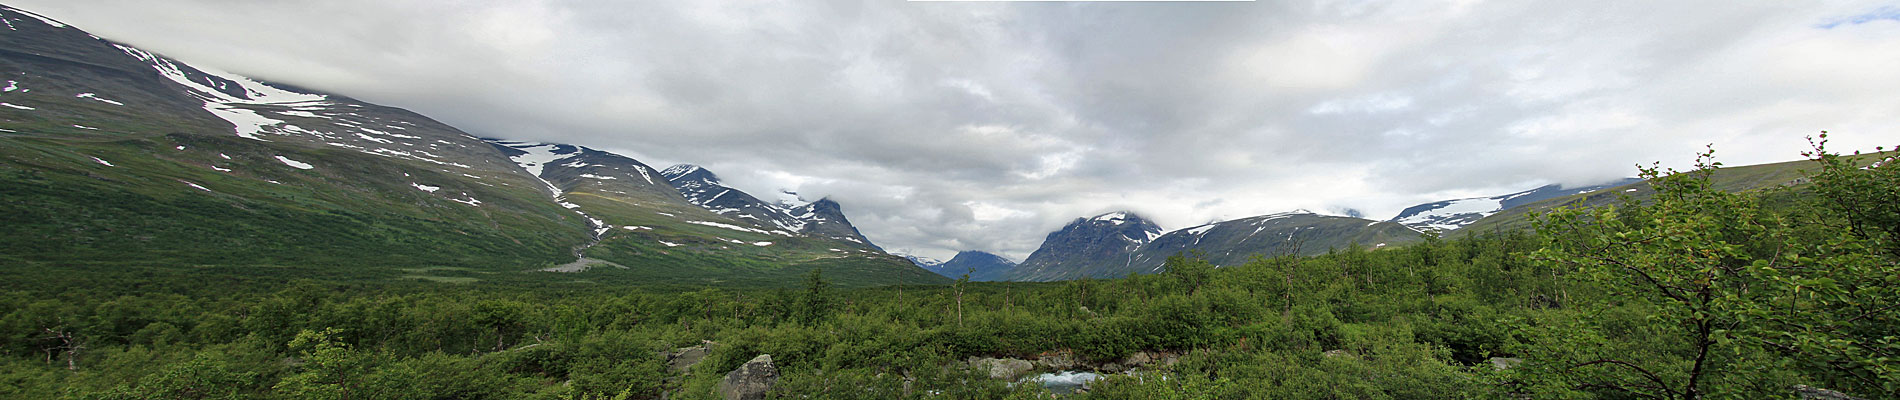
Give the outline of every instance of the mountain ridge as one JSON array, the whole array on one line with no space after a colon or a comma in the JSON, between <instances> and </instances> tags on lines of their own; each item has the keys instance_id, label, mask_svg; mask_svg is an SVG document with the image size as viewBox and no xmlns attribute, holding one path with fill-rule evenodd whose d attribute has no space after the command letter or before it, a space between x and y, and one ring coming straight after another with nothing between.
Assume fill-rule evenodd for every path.
<instances>
[{"instance_id":1,"label":"mountain ridge","mask_svg":"<svg viewBox=\"0 0 1900 400\"><path fill-rule=\"evenodd\" d=\"M832 279L848 285L945 282L943 278L877 249L850 225L839 204L825 199L796 209L813 223L807 232L773 232L692 204L653 168L631 158L582 146L480 138L408 110L270 83L174 60L9 7L0 10L8 24L0 42L0 86L0 182L8 196L9 242L0 259L39 264L102 263L154 266L271 264L353 279L412 279L452 283L549 279L701 285L788 285L809 268L826 269ZM223 244L206 252L198 244Z\"/></svg>"}]
</instances>

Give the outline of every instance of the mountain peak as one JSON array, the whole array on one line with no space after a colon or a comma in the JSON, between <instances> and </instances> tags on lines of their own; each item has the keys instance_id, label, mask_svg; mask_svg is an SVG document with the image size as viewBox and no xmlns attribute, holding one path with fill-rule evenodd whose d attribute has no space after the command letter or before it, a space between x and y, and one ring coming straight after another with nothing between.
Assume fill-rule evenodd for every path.
<instances>
[{"instance_id":1,"label":"mountain peak","mask_svg":"<svg viewBox=\"0 0 1900 400\"><path fill-rule=\"evenodd\" d=\"M687 180L702 181L712 183L719 183L721 182L717 175L708 170L696 165L690 164L678 164L661 171L662 176L666 177L669 182L675 182L683 180Z\"/></svg>"}]
</instances>

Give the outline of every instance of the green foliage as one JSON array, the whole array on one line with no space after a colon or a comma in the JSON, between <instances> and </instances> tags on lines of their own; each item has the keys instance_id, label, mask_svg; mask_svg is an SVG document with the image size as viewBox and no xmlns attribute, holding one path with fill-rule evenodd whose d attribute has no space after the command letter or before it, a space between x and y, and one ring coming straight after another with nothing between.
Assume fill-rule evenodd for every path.
<instances>
[{"instance_id":1,"label":"green foliage","mask_svg":"<svg viewBox=\"0 0 1900 400\"><path fill-rule=\"evenodd\" d=\"M1900 301L1900 293L1887 288L1896 271L1893 257L1882 257L1866 245L1880 241L1884 205L1862 204L1900 182L1870 177L1888 172L1875 168L1861 171L1815 147L1822 169L1814 188L1835 204L1821 219L1847 220L1855 235L1799 235L1787 216L1764 209L1757 196L1715 190L1711 177L1721 164L1710 161L1712 151L1699 157L1696 171L1680 172L1643 168L1642 175L1657 191L1647 204L1628 200L1622 206L1559 210L1541 218L1538 228L1551 243L1534 257L1556 265L1575 267L1576 276L1607 294L1593 306L1596 319L1584 322L1544 321L1537 345L1525 348L1540 365L1525 375L1553 394L1616 393L1662 398L1765 397L1784 393L1789 383L1769 380L1791 369L1803 371L1815 383L1859 393L1896 393L1890 355L1897 351L1892 306Z\"/></svg>"}]
</instances>

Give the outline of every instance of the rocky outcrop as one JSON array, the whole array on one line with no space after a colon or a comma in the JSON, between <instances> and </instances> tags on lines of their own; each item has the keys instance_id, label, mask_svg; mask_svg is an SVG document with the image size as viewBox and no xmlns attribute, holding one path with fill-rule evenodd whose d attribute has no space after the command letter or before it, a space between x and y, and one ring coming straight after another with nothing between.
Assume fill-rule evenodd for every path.
<instances>
[{"instance_id":1,"label":"rocky outcrop","mask_svg":"<svg viewBox=\"0 0 1900 400\"><path fill-rule=\"evenodd\" d=\"M756 357L727 374L717 388L723 399L730 400L757 400L766 398L766 394L775 384L779 374L769 354L765 354Z\"/></svg>"},{"instance_id":2,"label":"rocky outcrop","mask_svg":"<svg viewBox=\"0 0 1900 400\"><path fill-rule=\"evenodd\" d=\"M992 379L1014 380L1024 375L1035 367L1030 361L1020 359L1006 358L971 357L967 361L973 369L986 373Z\"/></svg>"},{"instance_id":3,"label":"rocky outcrop","mask_svg":"<svg viewBox=\"0 0 1900 400\"><path fill-rule=\"evenodd\" d=\"M710 344L705 345L679 348L672 351L663 353L670 371L676 374L682 373L704 360L710 351Z\"/></svg>"},{"instance_id":4,"label":"rocky outcrop","mask_svg":"<svg viewBox=\"0 0 1900 400\"><path fill-rule=\"evenodd\" d=\"M1860 398L1854 397L1841 392L1804 385L1797 385L1792 388L1800 400L1861 400Z\"/></svg>"}]
</instances>

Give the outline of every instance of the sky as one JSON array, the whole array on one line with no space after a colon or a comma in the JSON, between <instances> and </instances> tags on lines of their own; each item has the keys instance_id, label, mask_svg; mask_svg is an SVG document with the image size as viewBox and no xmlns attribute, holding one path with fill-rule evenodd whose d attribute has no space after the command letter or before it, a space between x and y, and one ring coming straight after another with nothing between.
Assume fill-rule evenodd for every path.
<instances>
[{"instance_id":1,"label":"sky","mask_svg":"<svg viewBox=\"0 0 1900 400\"><path fill-rule=\"evenodd\" d=\"M1169 229L1298 209L1389 219L1406 206L1439 200L1510 193L1548 184L1586 185L1634 175L1636 164L1686 167L1706 145L1728 166L1797 160L1809 137L1826 129L1836 151L1900 144L1900 3L1862 1L1275 1L1211 3L1035 2L487 0L6 0L15 6L183 61L413 110L480 136L576 144L625 154L660 169L676 163L702 164L739 189L767 197L779 188L836 200L864 235L889 250L945 259L960 250L986 250L1021 261L1052 231L1079 217L1130 209Z\"/></svg>"}]
</instances>

